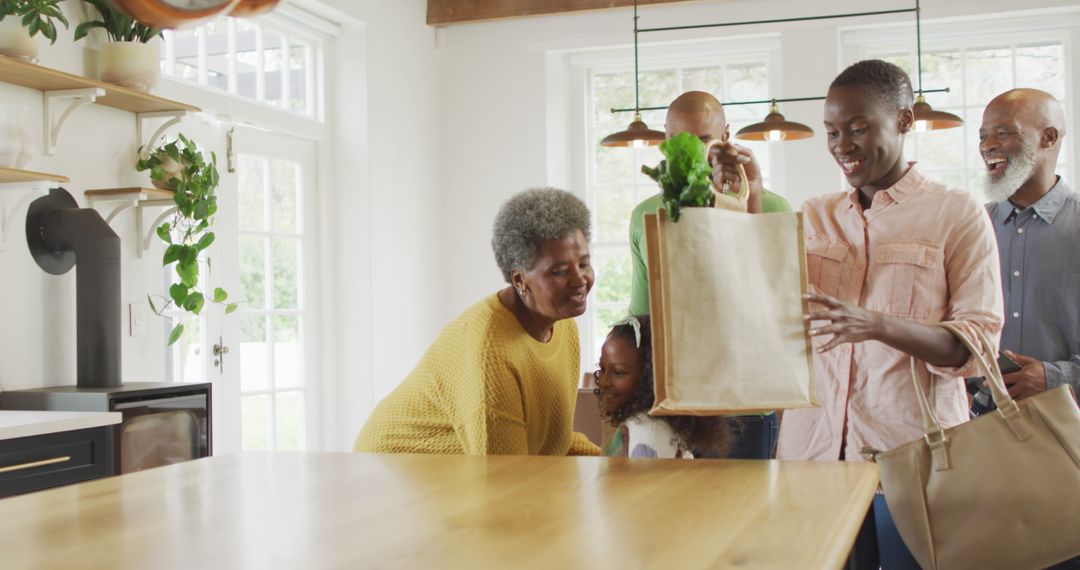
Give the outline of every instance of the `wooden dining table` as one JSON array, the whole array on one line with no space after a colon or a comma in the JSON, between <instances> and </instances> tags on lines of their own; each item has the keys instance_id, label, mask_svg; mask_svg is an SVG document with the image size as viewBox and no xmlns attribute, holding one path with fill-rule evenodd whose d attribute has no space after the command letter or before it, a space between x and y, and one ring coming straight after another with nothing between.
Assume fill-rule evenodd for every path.
<instances>
[{"instance_id":1,"label":"wooden dining table","mask_svg":"<svg viewBox=\"0 0 1080 570\"><path fill-rule=\"evenodd\" d=\"M0 500L0 568L41 568L162 569L259 568L319 569L324 568L594 568L750 568L815 569L843 567L879 482L877 466L869 463L490 456L425 456L300 452L245 452L218 456Z\"/></svg>"}]
</instances>

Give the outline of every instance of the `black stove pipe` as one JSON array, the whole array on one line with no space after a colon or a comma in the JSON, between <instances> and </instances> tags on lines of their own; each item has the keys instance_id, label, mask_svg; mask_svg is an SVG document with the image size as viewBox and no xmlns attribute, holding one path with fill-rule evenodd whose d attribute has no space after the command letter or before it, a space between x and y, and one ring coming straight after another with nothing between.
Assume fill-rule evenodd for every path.
<instances>
[{"instance_id":1,"label":"black stove pipe","mask_svg":"<svg viewBox=\"0 0 1080 570\"><path fill-rule=\"evenodd\" d=\"M65 190L58 188L50 191L49 195L34 201L27 216L27 236L31 251L39 265L48 272L59 275L76 265L77 325L77 385L81 388L111 388L121 386L121 283L120 238L95 209L78 208L73 198Z\"/></svg>"}]
</instances>

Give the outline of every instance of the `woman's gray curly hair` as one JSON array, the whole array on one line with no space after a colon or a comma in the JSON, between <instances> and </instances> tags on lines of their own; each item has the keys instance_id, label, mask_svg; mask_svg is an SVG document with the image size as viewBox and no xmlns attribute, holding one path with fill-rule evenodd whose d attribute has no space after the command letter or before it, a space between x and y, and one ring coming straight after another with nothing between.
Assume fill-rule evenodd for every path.
<instances>
[{"instance_id":1,"label":"woman's gray curly hair","mask_svg":"<svg viewBox=\"0 0 1080 570\"><path fill-rule=\"evenodd\" d=\"M575 230L581 230L586 240L590 239L590 214L584 203L571 193L553 188L534 188L516 194L503 204L495 218L492 245L497 263L506 281L511 283L511 270L526 270L531 268L540 243L545 240L565 238Z\"/></svg>"}]
</instances>

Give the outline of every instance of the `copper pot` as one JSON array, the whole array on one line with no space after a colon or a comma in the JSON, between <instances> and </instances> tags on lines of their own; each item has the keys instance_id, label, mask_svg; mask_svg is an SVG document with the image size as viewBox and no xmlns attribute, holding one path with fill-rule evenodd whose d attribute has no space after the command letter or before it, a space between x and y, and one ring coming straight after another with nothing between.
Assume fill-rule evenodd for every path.
<instances>
[{"instance_id":1,"label":"copper pot","mask_svg":"<svg viewBox=\"0 0 1080 570\"><path fill-rule=\"evenodd\" d=\"M116 7L143 24L160 29L172 29L188 25L226 13L234 17L248 17L268 12L276 7L280 0L112 0Z\"/></svg>"}]
</instances>

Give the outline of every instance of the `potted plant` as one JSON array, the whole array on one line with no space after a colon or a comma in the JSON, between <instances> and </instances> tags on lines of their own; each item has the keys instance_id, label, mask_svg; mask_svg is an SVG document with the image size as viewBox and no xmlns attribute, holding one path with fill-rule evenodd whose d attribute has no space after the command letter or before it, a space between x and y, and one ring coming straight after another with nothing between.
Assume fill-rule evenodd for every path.
<instances>
[{"instance_id":1,"label":"potted plant","mask_svg":"<svg viewBox=\"0 0 1080 570\"><path fill-rule=\"evenodd\" d=\"M98 19L90 19L78 25L75 30L75 41L80 40L92 30L97 28L104 29L110 41L100 47L98 54L99 77L103 81L141 90L148 91L156 85L159 77L160 61L158 45L154 40L160 36L160 30L142 24L123 13L107 0L82 0L94 8L98 15Z\"/></svg>"},{"instance_id":2,"label":"potted plant","mask_svg":"<svg viewBox=\"0 0 1080 570\"><path fill-rule=\"evenodd\" d=\"M0 0L0 55L32 60L37 56L38 48L33 36L39 33L50 40L50 44L55 43L57 36L56 22L61 22L66 29L68 22L58 5L61 0Z\"/></svg>"},{"instance_id":3,"label":"potted plant","mask_svg":"<svg viewBox=\"0 0 1080 570\"><path fill-rule=\"evenodd\" d=\"M207 301L225 305L225 314L233 313L238 306L234 303L226 303L229 294L218 286L209 299L199 288L200 258L205 250L214 242L215 234L209 229L217 209L216 191L219 181L215 154L211 152L209 160L191 140L179 133L177 140L169 142L141 157L135 166L139 172L149 170L151 179L173 192L176 209L173 219L157 228L156 233L167 246L162 262L164 267L174 263L178 281L169 288L169 297L160 309L154 303L152 297L148 296L151 309L160 317L171 303L197 316L201 313ZM182 324L177 324L171 331L168 344L172 345L182 336L184 328ZM165 170L164 164L180 165L177 170ZM210 260L206 259L207 269L211 267Z\"/></svg>"}]
</instances>

